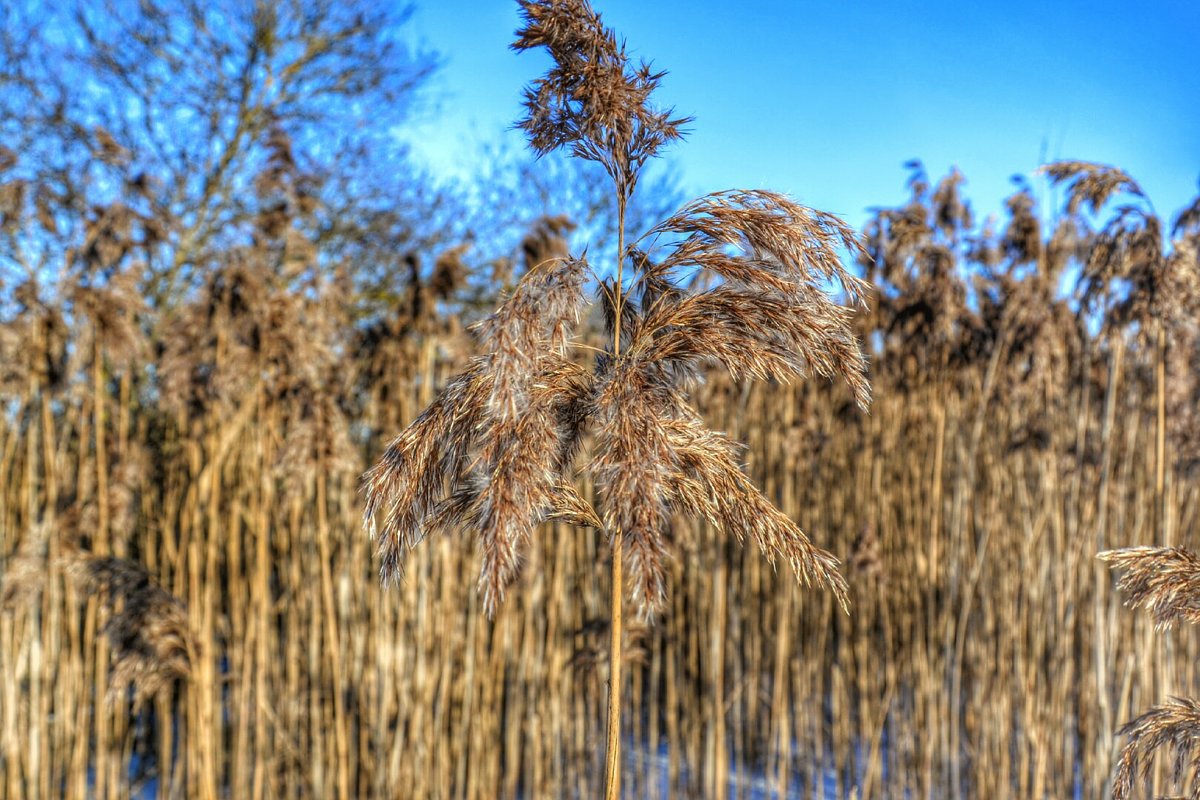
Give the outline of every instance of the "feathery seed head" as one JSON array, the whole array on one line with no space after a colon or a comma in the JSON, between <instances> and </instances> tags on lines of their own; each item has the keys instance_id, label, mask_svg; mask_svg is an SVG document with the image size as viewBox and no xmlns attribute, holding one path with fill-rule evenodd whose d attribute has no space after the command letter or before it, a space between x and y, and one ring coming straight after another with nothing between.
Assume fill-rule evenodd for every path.
<instances>
[{"instance_id":1,"label":"feathery seed head","mask_svg":"<svg viewBox=\"0 0 1200 800\"><path fill-rule=\"evenodd\" d=\"M568 146L575 156L601 163L626 197L632 192L640 166L656 154L664 144L681 137L681 128L688 120L654 108L649 99L665 73L653 71L647 63L632 65L623 47L586 0L520 0L524 24L512 46L517 51L545 47L556 62L549 72L525 90L526 116L517 125L526 131L533 149L540 155Z\"/></svg>"},{"instance_id":2,"label":"feathery seed head","mask_svg":"<svg viewBox=\"0 0 1200 800\"><path fill-rule=\"evenodd\" d=\"M1192 788L1187 796L1192 800L1200 800L1200 701L1178 697L1151 709L1122 727L1117 735L1129 737L1119 756L1113 778L1113 800L1128 800L1133 797L1137 784L1145 786L1151 782L1154 753L1164 747L1172 751L1171 768L1171 780L1180 787L1189 782Z\"/></svg>"},{"instance_id":3,"label":"feathery seed head","mask_svg":"<svg viewBox=\"0 0 1200 800\"><path fill-rule=\"evenodd\" d=\"M583 284L588 265L582 259L562 258L547 261L524 275L507 300L475 329L487 353L448 385L438 400L389 445L379 463L363 477L367 501L364 518L369 528L379 527L379 552L385 579L398 578L404 551L414 546L427 532L467 524L479 530L483 562L480 579L486 612L491 615L518 574L523 550L534 528L549 517L594 522L581 498L569 487L570 469L586 415L582 407L591 389L587 374L563 357L583 301Z\"/></svg>"},{"instance_id":4,"label":"feathery seed head","mask_svg":"<svg viewBox=\"0 0 1200 800\"><path fill-rule=\"evenodd\" d=\"M87 556L75 553L67 568L85 590L99 596L109 616L102 630L108 638L113 651L113 679L109 699L113 700L131 686L134 690L134 705L139 706L181 680L189 680L198 649L196 637L190 626L184 603L157 584L140 565L119 558Z\"/></svg>"},{"instance_id":5,"label":"feathery seed head","mask_svg":"<svg viewBox=\"0 0 1200 800\"><path fill-rule=\"evenodd\" d=\"M1115 167L1091 162L1077 161L1059 161L1042 167L1040 171L1048 176L1054 185L1066 187L1068 194L1067 211L1071 214L1077 214L1085 205L1095 214L1116 194L1124 192L1144 198L1141 188L1127 173Z\"/></svg>"},{"instance_id":6,"label":"feathery seed head","mask_svg":"<svg viewBox=\"0 0 1200 800\"><path fill-rule=\"evenodd\" d=\"M1098 554L1097 558L1126 573L1118 580L1117 589L1127 594L1126 603L1132 608L1145 607L1150 611L1159 629L1169 628L1178 621L1193 623L1200 622L1200 559L1189 551L1180 548L1139 546L1105 551Z\"/></svg>"},{"instance_id":7,"label":"feathery seed head","mask_svg":"<svg viewBox=\"0 0 1200 800\"><path fill-rule=\"evenodd\" d=\"M869 403L866 362L853 330L850 310L831 295L839 289L851 304L862 303L869 286L842 266L842 253L867 258L854 232L842 220L768 191L731 191L700 198L654 228L646 236L669 239L670 252L659 261L633 246L617 255L636 274L628 286L621 277L598 281L610 345L598 353L589 372L571 358L571 339L584 299L587 261L566 256L562 221L549 217L525 244L527 272L495 313L474 327L485 353L387 447L378 465L364 476L366 526L378 536L384 579L397 576L403 553L430 531L466 525L477 531L483 558L479 584L487 613L492 614L519 570L522 554L535 527L549 518L591 525L622 533L634 599L644 616L665 605L671 514L681 512L701 517L740 538L753 537L768 558L786 560L800 579L829 587L845 607L847 589L834 557L818 548L753 486L737 463L738 445L707 427L685 396L709 362L721 363L732 376L784 381L811 373L845 380L860 407ZM649 98L663 75L629 63L624 49L586 0L520 0L524 21L514 49L547 48L555 65L526 91L526 116L520 123L539 155L569 145L574 155L602 163L614 181L621 220L641 167L664 143L679 137L681 121L651 107ZM573 488L572 464L581 438L590 427L596 437L591 467L600 500L600 516ZM716 286L679 285L685 275L714 278ZM961 214L947 194L947 215Z\"/></svg>"}]
</instances>

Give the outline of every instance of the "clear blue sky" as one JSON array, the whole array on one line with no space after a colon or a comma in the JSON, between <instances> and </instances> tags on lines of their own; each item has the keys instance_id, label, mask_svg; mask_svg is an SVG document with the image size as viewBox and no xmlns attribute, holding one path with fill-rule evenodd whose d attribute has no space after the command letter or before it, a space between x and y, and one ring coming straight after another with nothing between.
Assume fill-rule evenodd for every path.
<instances>
[{"instance_id":1,"label":"clear blue sky","mask_svg":"<svg viewBox=\"0 0 1200 800\"><path fill-rule=\"evenodd\" d=\"M1140 181L1161 214L1172 214L1196 195L1200 168L1200 0L1136 3L1013 0L1007 3L761 2L708 2L677 0L594 0L606 23L626 38L632 53L668 70L659 101L695 118L689 137L670 151L688 194L738 187L775 189L861 224L868 206L901 202L905 198L903 161L921 157L935 179L956 165L968 176L966 192L978 212L997 211L1015 173L1031 174L1043 160L1074 158L1117 164ZM508 50L519 21L515 3L498 0L418 0L410 31L446 60L433 82L434 106L411 137L417 154L435 173L471 175L481 142L520 136L508 129L519 114L520 88L546 68L546 57Z\"/></svg>"}]
</instances>

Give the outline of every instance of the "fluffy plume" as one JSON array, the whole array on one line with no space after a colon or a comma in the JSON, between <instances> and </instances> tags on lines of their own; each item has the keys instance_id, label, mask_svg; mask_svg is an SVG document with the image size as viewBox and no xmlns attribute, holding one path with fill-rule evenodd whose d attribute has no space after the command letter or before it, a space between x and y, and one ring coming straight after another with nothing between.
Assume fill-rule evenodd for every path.
<instances>
[{"instance_id":1,"label":"fluffy plume","mask_svg":"<svg viewBox=\"0 0 1200 800\"><path fill-rule=\"evenodd\" d=\"M665 73L653 71L648 63L631 64L624 47L586 0L521 0L524 24L512 46L519 51L544 47L554 60L554 67L525 90L526 117L517 124L526 131L532 148L540 155L567 146L575 156L601 163L626 197L632 192L638 169L665 144L681 137L680 127L689 120L672 117L671 110L657 110L649 100Z\"/></svg>"},{"instance_id":2,"label":"fluffy plume","mask_svg":"<svg viewBox=\"0 0 1200 800\"><path fill-rule=\"evenodd\" d=\"M600 494L605 530L622 531L626 537L631 591L636 605L645 613L659 609L666 597L669 505L674 497L679 479L676 455L664 427L665 418L679 407L681 399L659 380L657 387L645 374L621 366L600 381L595 402L596 448L593 469Z\"/></svg>"},{"instance_id":3,"label":"fluffy plume","mask_svg":"<svg viewBox=\"0 0 1200 800\"><path fill-rule=\"evenodd\" d=\"M1192 238L1177 240L1174 244L1171 254L1166 258L1158 285L1154 311L1169 323L1169 327L1177 330L1200 317L1200 239Z\"/></svg>"},{"instance_id":4,"label":"fluffy plume","mask_svg":"<svg viewBox=\"0 0 1200 800\"><path fill-rule=\"evenodd\" d=\"M1160 293L1163 274L1163 255L1161 222L1157 217L1136 206L1122 206L1095 239L1081 275L1082 301L1089 309L1100 309L1104 303L1111 307L1110 313L1115 324L1148 319L1161 305ZM1128 287L1121 286L1118 281L1128 282Z\"/></svg>"},{"instance_id":5,"label":"fluffy plume","mask_svg":"<svg viewBox=\"0 0 1200 800\"><path fill-rule=\"evenodd\" d=\"M565 215L544 216L535 221L522 240L521 247L526 272L533 270L545 263L557 259L564 259L569 257L566 235L575 228L575 224Z\"/></svg>"},{"instance_id":6,"label":"fluffy plume","mask_svg":"<svg viewBox=\"0 0 1200 800\"><path fill-rule=\"evenodd\" d=\"M705 518L712 524L743 541L751 537L773 565L777 558L786 561L797 577L807 585L816 585L829 589L843 608L847 608L846 582L837 569L838 560L827 552L815 546L798 526L765 498L742 471L735 457L742 449L723 434L707 429L693 409L687 408L687 413L665 425L667 436L676 454L682 477L675 498L682 509Z\"/></svg>"},{"instance_id":7,"label":"fluffy plume","mask_svg":"<svg viewBox=\"0 0 1200 800\"><path fill-rule=\"evenodd\" d=\"M666 597L672 514L697 515L740 539L753 538L770 560L784 559L803 581L830 587L844 607L847 587L832 556L818 548L753 486L735 461L739 448L721 434L708 430L685 396L708 363L722 364L732 376L783 381L812 374L845 381L859 407L869 404L867 365L852 327L851 310L831 296L839 287L850 303L862 302L868 286L842 266L842 255L865 256L854 232L841 220L767 191L728 191L700 198L649 231L642 241L667 245L665 258L631 247L617 255L637 273L628 288L620 275L598 282L609 335L590 372L571 359L571 338L582 305L587 263L566 256L563 220L548 217L525 243L527 272L501 308L474 328L485 354L391 444L365 479L367 526L378 534L384 578L396 576L403 552L431 530L464 526L479 532L483 605L490 615L517 574L525 544L537 524L553 517L622 533L633 599L644 615L661 607ZM516 50L546 47L555 65L526 91L527 116L519 123L540 155L561 147L604 165L614 182L620 220L643 162L680 133L682 121L649 105L662 74L630 64L623 47L585 0L524 0ZM572 489L571 465L584 428L596 431L592 465L603 517ZM961 215L949 187L947 215Z\"/></svg>"},{"instance_id":8,"label":"fluffy plume","mask_svg":"<svg viewBox=\"0 0 1200 800\"><path fill-rule=\"evenodd\" d=\"M1139 197L1144 197L1142 190L1128 174L1116 167L1084 161L1060 161L1042 167L1041 171L1048 176L1053 184L1065 187L1068 193L1067 209L1070 214L1075 214L1086 206L1095 214L1116 194L1126 192Z\"/></svg>"},{"instance_id":9,"label":"fluffy plume","mask_svg":"<svg viewBox=\"0 0 1200 800\"><path fill-rule=\"evenodd\" d=\"M864 250L853 229L836 216L800 205L782 194L764 190L733 190L716 193L697 199L649 231L648 236L675 234L685 236L670 256L646 272L653 277L679 273L690 268L705 269L727 279L758 289L791 293L804 286L815 288L830 280L841 284L854 302L865 294L866 285L843 266L841 250L858 257Z\"/></svg>"},{"instance_id":10,"label":"fluffy plume","mask_svg":"<svg viewBox=\"0 0 1200 800\"><path fill-rule=\"evenodd\" d=\"M868 287L843 266L841 251L862 256L862 247L853 231L837 217L802 206L777 193L766 191L729 191L702 197L651 230L650 236L674 235L683 237L668 256L656 264L646 264L645 281L653 300L645 310L630 357L648 363L662 361L695 365L709 360L721 363L734 375L783 380L813 372L827 378L842 377L863 409L869 404L866 364L852 326L852 311L827 295L829 283L841 284L851 302L860 302ZM708 292L682 293L654 291L655 283L695 270L713 273L725 282Z\"/></svg>"},{"instance_id":11,"label":"fluffy plume","mask_svg":"<svg viewBox=\"0 0 1200 800\"><path fill-rule=\"evenodd\" d=\"M1017 265L1036 261L1042 250L1041 222L1036 213L1036 202L1028 187L1024 187L1004 201L1009 215L1009 220L1001 241L1004 252L1012 262Z\"/></svg>"},{"instance_id":12,"label":"fluffy plume","mask_svg":"<svg viewBox=\"0 0 1200 800\"><path fill-rule=\"evenodd\" d=\"M961 177L954 173L942 180L931 198L928 178L920 162L909 162L911 200L901 207L879 209L865 229L866 254L858 258L878 287L874 299L874 330L881 331L883 349L882 368L907 385L921 385L950 373L949 367L971 362L976 355L973 345L980 327L977 310L969 304L969 287L957 267L962 239L967 250L987 262L998 264L1007 241L972 240L965 230L971 214L958 194ZM1022 238L1017 246L1036 251L1037 227L1014 234Z\"/></svg>"},{"instance_id":13,"label":"fluffy plume","mask_svg":"<svg viewBox=\"0 0 1200 800\"><path fill-rule=\"evenodd\" d=\"M196 638L189 625L184 603L157 585L140 565L118 558L100 558L78 555L70 561L69 570L84 589L99 596L108 615L102 631L108 637L114 660L110 699L118 697L128 688L133 687L135 705L140 705L176 683L190 678L197 651Z\"/></svg>"},{"instance_id":14,"label":"fluffy plume","mask_svg":"<svg viewBox=\"0 0 1200 800\"><path fill-rule=\"evenodd\" d=\"M596 403L597 443L594 468L603 503L605 527L609 530L622 530L627 538L633 597L644 617L662 608L666 596L667 528L670 512L677 511L701 518L741 540L752 538L772 564L778 558L786 561L801 581L829 588L845 608L847 585L837 569L838 560L818 547L785 515L776 509L742 472L735 458L740 448L723 435L707 429L697 413L659 370L625 361L598 389Z\"/></svg>"},{"instance_id":15,"label":"fluffy plume","mask_svg":"<svg viewBox=\"0 0 1200 800\"><path fill-rule=\"evenodd\" d=\"M387 447L379 464L365 475L365 522L378 536L383 578L398 578L404 550L413 547L428 531L465 525L477 529L483 558L480 581L486 611L491 615L518 572L523 549L536 525L547 519L557 518L584 524L598 524L595 514L570 485L570 470L585 415L583 405L590 390L588 374L563 356L583 300L582 286L587 263L573 259L554 259L527 273L501 308L475 328L487 353L451 382L437 400Z\"/></svg>"},{"instance_id":16,"label":"fluffy plume","mask_svg":"<svg viewBox=\"0 0 1200 800\"><path fill-rule=\"evenodd\" d=\"M954 237L957 231L971 228L973 219L971 209L961 195L961 187L966 178L955 166L950 173L940 181L932 196L932 201L935 225L947 237Z\"/></svg>"},{"instance_id":17,"label":"fluffy plume","mask_svg":"<svg viewBox=\"0 0 1200 800\"><path fill-rule=\"evenodd\" d=\"M594 471L602 500L603 528L625 532L632 596L644 615L661 607L666 597L671 513L698 515L740 539L753 538L770 560L784 559L803 581L829 587L844 605L847 590L833 556L814 546L803 532L759 493L737 465L737 447L722 435L708 430L683 395L681 382L708 361L720 362L735 376L785 380L810 373L845 379L859 405L867 405L866 363L850 325L850 311L826 296L823 285L835 279L856 299L865 285L843 269L835 247L858 247L852 233L839 221L769 193L738 192L702 199L655 230L686 236L665 262L644 264L640 309L630 308L624 331L627 345L618 359L608 352L599 359L595 378L565 356L581 303L585 262L558 257L530 271L496 313L475 327L486 354L448 385L442 396L387 448L379 464L366 475L366 521L377 532L384 578L396 577L404 552L431 530L465 526L478 531L482 560L480 584L486 610L491 614L518 572L524 547L535 526L550 517L600 527L601 520L570 486L569 471L581 433L590 420L596 431ZM669 281L673 271L707 268L725 282L707 291L682 291Z\"/></svg>"},{"instance_id":18,"label":"fluffy plume","mask_svg":"<svg viewBox=\"0 0 1200 800\"><path fill-rule=\"evenodd\" d=\"M584 300L583 283L586 272L586 261L570 259L551 259L525 274L512 294L495 313L475 326L480 342L490 354L488 358L493 382L489 411L497 420L510 421L526 403L526 395L535 378L538 361L546 355L561 356L565 354L568 338L577 323Z\"/></svg>"},{"instance_id":19,"label":"fluffy plume","mask_svg":"<svg viewBox=\"0 0 1200 800\"><path fill-rule=\"evenodd\" d=\"M1192 790L1185 796L1193 800L1200 800L1200 702L1184 698L1174 698L1168 702L1151 709L1122 727L1118 734L1129 737L1120 754L1113 780L1113 800L1126 800L1135 796L1135 786L1150 784L1153 763L1152 755L1162 747L1172 750L1171 769L1172 780L1178 787L1190 782Z\"/></svg>"},{"instance_id":20,"label":"fluffy plume","mask_svg":"<svg viewBox=\"0 0 1200 800\"><path fill-rule=\"evenodd\" d=\"M476 419L491 393L491 385L478 359L473 367L455 377L431 405L387 446L380 460L364 477L366 499L364 521L372 535L377 536L382 577L392 579L399 576L403 551L416 545L424 536L427 521L443 494L443 483L459 474L476 439Z\"/></svg>"},{"instance_id":21,"label":"fluffy plume","mask_svg":"<svg viewBox=\"0 0 1200 800\"><path fill-rule=\"evenodd\" d=\"M109 701L114 703L132 686L134 705L139 706L180 681L190 679L197 652L196 639L182 601L160 587L140 565L120 558L96 557L83 550L73 540L61 539L59 556L51 559L47 528L43 524L31 531L9 562L0 582L0 610L39 602L48 580L60 569L83 593L96 595L106 616L101 633L107 637L112 650L113 662Z\"/></svg>"},{"instance_id":22,"label":"fluffy plume","mask_svg":"<svg viewBox=\"0 0 1200 800\"><path fill-rule=\"evenodd\" d=\"M130 364L140 363L146 352L146 341L138 322L138 316L147 310L138 285L140 277L137 270L130 269L113 274L102 286L72 280L68 288L68 295L75 311L87 317L92 322L92 331L101 347L118 366L128 368Z\"/></svg>"},{"instance_id":23,"label":"fluffy plume","mask_svg":"<svg viewBox=\"0 0 1200 800\"><path fill-rule=\"evenodd\" d=\"M1090 311L1104 311L1106 327L1113 330L1138 322L1140 333L1144 335L1151 322L1178 321L1180 311L1194 303L1195 264L1187 258L1188 249L1185 245L1179 251L1183 256L1166 254L1164 222L1154 211L1138 184L1124 172L1116 168L1084 162L1060 162L1043 168L1054 183L1066 185L1068 191L1067 212L1074 217L1085 204L1094 214L1120 193L1130 195L1134 201L1115 208L1111 217L1093 238L1080 277L1080 295L1083 306ZM1177 233L1189 228L1189 210L1184 210L1177 219L1174 228Z\"/></svg>"},{"instance_id":24,"label":"fluffy plume","mask_svg":"<svg viewBox=\"0 0 1200 800\"><path fill-rule=\"evenodd\" d=\"M1098 558L1125 573L1118 581L1117 588L1127 594L1127 604L1132 608L1145 607L1151 612L1158 628L1168 628L1180 621L1191 623L1200 622L1200 559L1187 550L1170 547L1146 547L1142 546L1105 551L1098 554Z\"/></svg>"}]
</instances>

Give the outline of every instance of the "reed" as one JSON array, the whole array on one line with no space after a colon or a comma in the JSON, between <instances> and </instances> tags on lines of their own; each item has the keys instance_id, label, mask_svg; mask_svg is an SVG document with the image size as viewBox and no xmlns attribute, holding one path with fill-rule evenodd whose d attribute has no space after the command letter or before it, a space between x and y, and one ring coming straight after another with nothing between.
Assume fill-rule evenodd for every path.
<instances>
[{"instance_id":1,"label":"reed","mask_svg":"<svg viewBox=\"0 0 1200 800\"><path fill-rule=\"evenodd\" d=\"M380 463L365 475L366 526L376 538L385 581L399 576L401 557L431 531L466 528L477 532L482 559L479 583L485 612L492 617L517 573L535 528L547 519L585 525L608 533L612 563L606 797L620 797L624 562L633 601L644 619L665 608L670 514L697 516L740 541L752 538L770 561L784 560L804 583L829 587L845 608L847 588L833 556L820 548L761 494L737 464L738 445L708 427L688 396L710 363L725 368L732 377L782 381L809 374L845 379L860 407L868 404L866 362L851 329L851 313L827 296L826 282L835 281L856 301L866 286L842 267L837 247L861 252L855 233L840 220L766 191L723 192L701 198L649 230L638 242L648 249L626 248L625 213L644 164L681 133L682 120L649 104L663 74L630 62L624 47L585 0L522 1L523 22L514 49L547 48L555 64L526 91L526 117L519 123L539 156L566 147L578 158L599 163L612 180L618 220L616 261L610 277L598 279L586 259L561 256L533 264L497 311L474 327L484 354L452 381L439 399L389 445ZM584 283L597 279L608 333L591 369L580 368L573 335L585 304ZM583 470L594 477L600 513L574 489L576 453L589 430L595 441ZM695 288L708 275L721 281L714 289Z\"/></svg>"}]
</instances>

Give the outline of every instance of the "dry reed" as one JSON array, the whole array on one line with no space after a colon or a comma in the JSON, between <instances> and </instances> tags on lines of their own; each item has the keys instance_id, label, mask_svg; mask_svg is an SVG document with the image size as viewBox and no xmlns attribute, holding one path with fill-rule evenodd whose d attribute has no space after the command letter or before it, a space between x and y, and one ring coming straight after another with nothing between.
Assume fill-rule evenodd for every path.
<instances>
[{"instance_id":1,"label":"dry reed","mask_svg":"<svg viewBox=\"0 0 1200 800\"><path fill-rule=\"evenodd\" d=\"M555 65L526 91L526 117L519 123L537 154L568 147L575 157L600 163L613 181L618 220L618 245L613 278L599 282L609 329L593 370L581 369L571 351L590 267L586 259L558 256L532 265L497 311L475 327L485 354L385 450L380 463L365 475L366 525L376 538L385 580L398 576L402 554L433 530L463 527L476 531L483 560L479 581L484 611L491 617L517 574L535 528L550 518L600 528L609 534L613 555L607 798L619 797L623 561L633 600L644 619L666 607L669 520L673 512L699 517L740 540L753 539L771 562L782 558L805 583L829 587L845 608L848 592L834 556L815 546L793 521L766 499L740 469L734 442L709 429L687 395L707 364L720 364L735 378L783 381L810 374L845 379L860 407L869 403L865 361L851 326L852 312L828 297L828 282L836 282L856 301L866 286L841 266L838 246L861 252L855 233L838 219L765 191L725 192L702 198L648 231L649 246L666 237L668 251L659 258L625 250L625 211L644 163L679 135L683 122L649 102L663 75L644 63L631 65L624 48L585 0L524 0L516 50L546 47ZM573 488L575 454L588 430L594 430L595 448L587 471L594 476L600 514ZM710 290L677 283L684 272L710 274L723 282Z\"/></svg>"}]
</instances>

